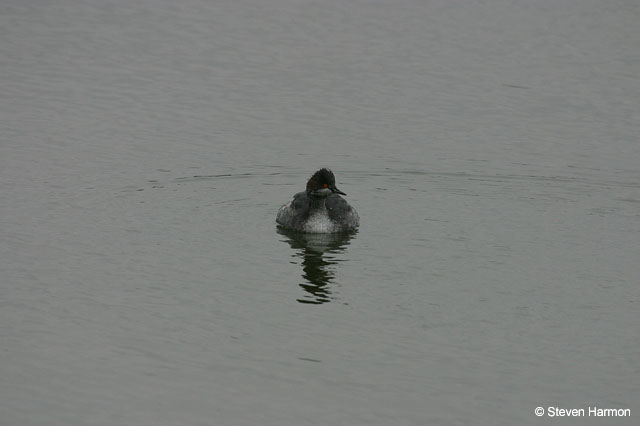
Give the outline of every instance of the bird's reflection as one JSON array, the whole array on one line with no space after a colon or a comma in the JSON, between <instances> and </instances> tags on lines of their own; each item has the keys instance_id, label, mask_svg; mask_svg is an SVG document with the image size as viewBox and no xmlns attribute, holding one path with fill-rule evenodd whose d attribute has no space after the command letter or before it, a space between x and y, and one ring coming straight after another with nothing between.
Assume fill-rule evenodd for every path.
<instances>
[{"instance_id":1,"label":"bird's reflection","mask_svg":"<svg viewBox=\"0 0 640 426\"><path fill-rule=\"evenodd\" d=\"M335 266L340 261L335 258L335 254L343 252L357 232L333 234L311 234L295 232L278 227L278 233L286 238L282 241L286 241L302 260L302 276L305 281L299 285L308 293L304 298L297 299L299 303L314 304L322 304L333 300L331 284L335 276Z\"/></svg>"}]
</instances>

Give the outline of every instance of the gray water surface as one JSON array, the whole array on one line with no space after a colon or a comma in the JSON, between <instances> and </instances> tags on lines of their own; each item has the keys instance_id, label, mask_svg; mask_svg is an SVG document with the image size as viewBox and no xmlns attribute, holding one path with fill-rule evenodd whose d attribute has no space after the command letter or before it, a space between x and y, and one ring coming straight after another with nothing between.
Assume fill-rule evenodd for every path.
<instances>
[{"instance_id":1,"label":"gray water surface","mask_svg":"<svg viewBox=\"0 0 640 426\"><path fill-rule=\"evenodd\" d=\"M35 2L8 0L0 6L0 424L10 426L175 425L637 425L640 413L640 150L640 8L636 1L549 1L268 1L58 0ZM296 235L275 228L276 210L300 190L313 170L332 167L338 184L361 215L361 227L355 234L327 236ZM534 415L537 406L583 409L590 407L631 409L630 418L554 418Z\"/></svg>"}]
</instances>

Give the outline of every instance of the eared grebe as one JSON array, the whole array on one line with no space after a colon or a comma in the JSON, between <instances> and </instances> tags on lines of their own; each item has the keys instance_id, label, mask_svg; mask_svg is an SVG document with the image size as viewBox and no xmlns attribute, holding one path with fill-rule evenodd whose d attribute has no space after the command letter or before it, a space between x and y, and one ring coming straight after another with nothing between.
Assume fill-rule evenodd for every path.
<instances>
[{"instance_id":1,"label":"eared grebe","mask_svg":"<svg viewBox=\"0 0 640 426\"><path fill-rule=\"evenodd\" d=\"M355 209L350 206L339 194L347 195L336 187L334 174L328 169L322 168L313 174L307 183L306 191L295 194L292 201L282 206L278 212L276 222L283 227L297 231L311 233L333 233L350 231L356 229L359 224L359 217Z\"/></svg>"}]
</instances>

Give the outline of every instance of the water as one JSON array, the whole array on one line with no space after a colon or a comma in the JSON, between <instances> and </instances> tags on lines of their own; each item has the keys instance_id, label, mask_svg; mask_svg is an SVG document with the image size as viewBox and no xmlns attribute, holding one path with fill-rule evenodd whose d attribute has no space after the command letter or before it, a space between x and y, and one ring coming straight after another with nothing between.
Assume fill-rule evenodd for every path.
<instances>
[{"instance_id":1,"label":"water","mask_svg":"<svg viewBox=\"0 0 640 426\"><path fill-rule=\"evenodd\" d=\"M640 123L640 10L636 2L560 1L248 1L244 2L55 0L46 2L5 1L0 8L0 225L0 423L4 425L541 425L638 425L640 392L639 341ZM275 214L320 166L330 167L362 219L358 233L345 236L298 236L276 230ZM632 417L611 419L535 417L537 406L568 408L630 408Z\"/></svg>"}]
</instances>

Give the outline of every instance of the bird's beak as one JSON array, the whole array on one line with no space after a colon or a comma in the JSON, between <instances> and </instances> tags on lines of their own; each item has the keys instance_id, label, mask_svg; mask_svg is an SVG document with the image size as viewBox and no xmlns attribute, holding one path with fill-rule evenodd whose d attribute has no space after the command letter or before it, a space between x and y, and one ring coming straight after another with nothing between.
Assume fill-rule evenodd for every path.
<instances>
[{"instance_id":1,"label":"bird's beak","mask_svg":"<svg viewBox=\"0 0 640 426\"><path fill-rule=\"evenodd\" d=\"M337 188L338 187L333 186L328 188L334 193L340 194L342 195L348 195Z\"/></svg>"}]
</instances>

